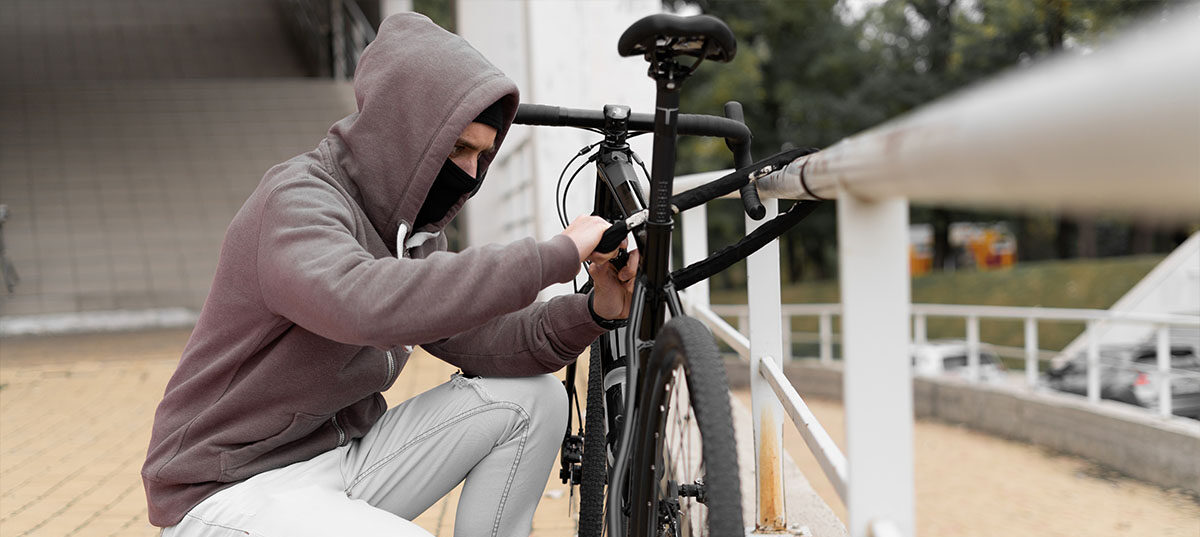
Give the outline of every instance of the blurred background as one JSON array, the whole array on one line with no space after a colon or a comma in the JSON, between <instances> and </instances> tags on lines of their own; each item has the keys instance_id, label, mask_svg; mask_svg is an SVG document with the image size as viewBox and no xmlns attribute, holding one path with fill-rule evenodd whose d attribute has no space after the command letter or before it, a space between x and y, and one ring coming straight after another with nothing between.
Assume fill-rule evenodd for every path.
<instances>
[{"instance_id":1,"label":"blurred background","mask_svg":"<svg viewBox=\"0 0 1200 537\"><path fill-rule=\"evenodd\" d=\"M210 286L225 227L268 168L317 145L330 125L355 110L351 82L356 58L386 14L412 9L463 35L518 83L525 101L579 107L618 103L648 112L654 92L642 61L616 57L616 36L641 15L664 10L717 15L729 24L740 42L734 62L700 69L683 91L683 112L719 114L725 101L740 99L753 132L755 158L793 147L825 147L932 101L1005 73L1026 70L1053 57L1091 55L1123 31L1146 32L1186 15L1187 3L1171 0L519 0L0 0L0 363L0 402L4 402L4 482L0 522L19 535L95 534L113 512L112 535L149 534L136 475L146 444L128 438L146 434L153 408ZM1191 220L1099 212L1019 211L913 204L908 232L913 303L1109 309L1200 229L1200 209ZM1106 465L924 418L917 425L918 520L922 532L935 535L1078 534L1200 535L1199 488L1141 481ZM515 129L503 149L518 156L504 162L506 186L487 186L448 231L453 247L556 232L549 190L566 159L589 140L583 135ZM826 204L781 240L784 304L823 304L839 302L835 204ZM69 463L77 477L99 465L64 451L62 438L75 438L90 454L109 444L125 458L89 490L59 500L54 494L68 479L46 483L39 469ZM937 375L966 360L961 343L968 330L960 317L928 318L927 339L954 341L930 351ZM1042 323L1035 368L1045 372L1079 340L1084 321ZM683 139L678 174L728 168L733 162L722 141ZM709 205L709 244L715 250L745 233L740 201L718 200ZM713 307L746 303L744 262L713 278ZM978 339L1010 351L1025 343L1021 321L982 319ZM844 511L814 462L797 449L793 455L824 499L844 519ZM840 397L809 401L838 442L842 442ZM1200 370L1200 336L1194 330L1177 336L1184 344L1179 375ZM1196 284L1196 258L1183 256L1182 283L1158 287L1159 294ZM787 334L816 334L818 319L798 316L789 321ZM819 344L796 337L785 352L798 357L816 357ZM995 356L987 349L984 364L1020 368L1020 354ZM72 338L61 334L115 328L144 332ZM124 490L95 510L73 497L111 495ZM1143 409L1136 419L1179 428ZM1147 378L1134 371L1114 381L1132 386ZM1115 360L1143 361L1136 344ZM1200 411L1200 380L1189 395ZM109 406L137 419L114 419ZM110 397L128 391L128 405ZM420 377L439 382L443 370ZM650 147L634 145L648 161Z\"/></svg>"},{"instance_id":2,"label":"blurred background","mask_svg":"<svg viewBox=\"0 0 1200 537\"><path fill-rule=\"evenodd\" d=\"M0 296L0 316L164 308L199 309L206 295L224 227L267 167L314 147L330 124L354 109L349 87L355 56L385 14L413 8L452 31L478 11L528 11L528 3L438 0L389 1L261 0L148 1L5 0L0 23L0 203L7 207L2 233L6 255L20 281ZM616 2L625 19L656 9L711 13L728 22L741 42L733 64L700 70L684 91L684 111L718 113L726 100L741 99L755 136L756 157L797 146L822 147L1005 70L1022 70L1052 55L1086 55L1138 19L1172 19L1184 4L1168 0L782 0L659 2ZM1148 213L1137 217L1049 212L1001 212L960 207L913 205L910 231L914 302L1107 307L1199 226L1196 222L1163 221ZM782 241L785 296L794 301L837 301L835 208L830 203ZM719 140L682 140L679 173L730 167L728 152ZM728 244L743 233L737 202L717 201L710 209L710 245ZM651 84L635 78L639 91L591 90L610 99L555 97L567 105L621 102L648 109ZM716 301L738 302L746 274L741 264L713 279ZM615 58L612 41L597 39L571 45ZM466 245L469 213L451 229L452 243ZM519 81L528 101L540 96L530 78ZM953 335L934 324L931 334ZM1026 289L1020 298L1002 290ZM629 60L629 73L642 69Z\"/></svg>"}]
</instances>

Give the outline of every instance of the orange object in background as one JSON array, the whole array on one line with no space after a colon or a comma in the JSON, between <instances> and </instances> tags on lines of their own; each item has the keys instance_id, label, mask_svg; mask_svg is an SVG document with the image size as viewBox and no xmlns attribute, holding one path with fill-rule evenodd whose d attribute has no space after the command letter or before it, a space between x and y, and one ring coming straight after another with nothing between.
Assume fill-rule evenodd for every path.
<instances>
[{"instance_id":1,"label":"orange object in background","mask_svg":"<svg viewBox=\"0 0 1200 537\"><path fill-rule=\"evenodd\" d=\"M958 222L950 224L948 240L951 248L947 255L944 270L950 271L972 267L981 270L990 270L1008 268L1016 264L1016 240L1005 222L987 223ZM927 274L933 271L933 237L932 226L928 224L914 224L909 228L909 252L910 274L916 276Z\"/></svg>"},{"instance_id":2,"label":"orange object in background","mask_svg":"<svg viewBox=\"0 0 1200 537\"><path fill-rule=\"evenodd\" d=\"M1016 256L1016 241L1005 224L996 224L991 226L974 229L966 235L964 247L970 254L974 262L974 266L981 270L1008 268L1015 264ZM951 245L955 244L952 238Z\"/></svg>"}]
</instances>

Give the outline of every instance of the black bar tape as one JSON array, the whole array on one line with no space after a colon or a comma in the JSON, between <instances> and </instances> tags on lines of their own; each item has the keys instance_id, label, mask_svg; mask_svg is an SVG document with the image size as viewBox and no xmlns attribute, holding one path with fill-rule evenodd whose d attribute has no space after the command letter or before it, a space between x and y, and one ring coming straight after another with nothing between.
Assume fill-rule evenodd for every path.
<instances>
[{"instance_id":1,"label":"black bar tape","mask_svg":"<svg viewBox=\"0 0 1200 537\"><path fill-rule=\"evenodd\" d=\"M602 234L602 238L594 251L601 253L607 253L617 249L628 234L628 228L625 220L618 220Z\"/></svg>"},{"instance_id":2,"label":"black bar tape","mask_svg":"<svg viewBox=\"0 0 1200 537\"><path fill-rule=\"evenodd\" d=\"M707 258L671 273L671 278L677 290L682 290L697 282L711 277L752 254L793 227L816 209L822 203L814 201L799 201L785 212L768 221L736 243L719 250Z\"/></svg>"},{"instance_id":3,"label":"black bar tape","mask_svg":"<svg viewBox=\"0 0 1200 537\"><path fill-rule=\"evenodd\" d=\"M604 118L602 110L587 110L526 103L520 103L513 123L526 125L561 126L584 128L604 128ZM679 114L677 118L679 135L691 135L729 138L739 140L750 140L750 131L745 125L723 117L695 114ZM645 113L631 113L627 126L631 132L652 132L654 127L654 115Z\"/></svg>"},{"instance_id":4,"label":"black bar tape","mask_svg":"<svg viewBox=\"0 0 1200 537\"><path fill-rule=\"evenodd\" d=\"M766 213L766 209L759 198L756 185L752 182L748 182L740 188L739 192L745 213L753 220L757 221L762 219ZM727 138L725 143L734 154L734 167L740 169L752 164L751 139L740 140ZM725 117L743 124L745 123L743 109L741 103L737 101L729 101L724 104Z\"/></svg>"},{"instance_id":5,"label":"black bar tape","mask_svg":"<svg viewBox=\"0 0 1200 537\"><path fill-rule=\"evenodd\" d=\"M766 209L759 198L756 183L748 182L740 188L740 194L745 212L750 218L757 221L762 219L766 213Z\"/></svg>"},{"instance_id":6,"label":"black bar tape","mask_svg":"<svg viewBox=\"0 0 1200 537\"><path fill-rule=\"evenodd\" d=\"M517 113L513 123L519 124L553 126L562 126L560 115L560 108L555 106L522 103L518 107Z\"/></svg>"},{"instance_id":7,"label":"black bar tape","mask_svg":"<svg viewBox=\"0 0 1200 537\"><path fill-rule=\"evenodd\" d=\"M772 155L697 188L672 196L671 203L679 212L695 207L739 189L749 182L749 176L767 166L783 166L799 157L817 151L811 148L797 148Z\"/></svg>"}]
</instances>

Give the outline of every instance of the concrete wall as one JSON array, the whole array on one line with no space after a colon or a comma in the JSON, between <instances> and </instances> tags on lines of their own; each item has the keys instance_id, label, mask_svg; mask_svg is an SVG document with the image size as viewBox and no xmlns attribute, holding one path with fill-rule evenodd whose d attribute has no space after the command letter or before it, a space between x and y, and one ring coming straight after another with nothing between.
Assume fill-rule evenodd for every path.
<instances>
[{"instance_id":1,"label":"concrete wall","mask_svg":"<svg viewBox=\"0 0 1200 537\"><path fill-rule=\"evenodd\" d=\"M961 425L1004 438L1032 443L1092 460L1135 478L1167 487L1179 487L1200 494L1200 421L1176 417L1165 419L1122 403L1103 401L1098 405L1088 404L1084 397L1052 392L1030 391L999 386L971 385L949 379L917 378L914 382L914 411L917 418L929 418ZM842 400L842 372L839 364L828 367L806 360L784 366L786 375L802 396ZM749 366L742 361L727 361L731 387L748 386Z\"/></svg>"},{"instance_id":2,"label":"concrete wall","mask_svg":"<svg viewBox=\"0 0 1200 537\"><path fill-rule=\"evenodd\" d=\"M636 112L653 112L655 84L646 74L647 64L642 58L621 58L615 48L620 34L639 18L663 10L659 0L526 0L503 2L488 0L458 0L458 32L519 85L522 102L600 110L606 104L626 104ZM481 190L465 209L467 245L503 243L531 236L541 239L548 239L562 230L556 216L555 193L559 173L577 151L600 138L591 132L564 128L536 128L518 125L512 128ZM591 212L593 170L583 171L568 195L568 219ZM629 142L649 167L651 163L651 136L642 136ZM573 291L569 284L550 286L548 295Z\"/></svg>"}]
</instances>

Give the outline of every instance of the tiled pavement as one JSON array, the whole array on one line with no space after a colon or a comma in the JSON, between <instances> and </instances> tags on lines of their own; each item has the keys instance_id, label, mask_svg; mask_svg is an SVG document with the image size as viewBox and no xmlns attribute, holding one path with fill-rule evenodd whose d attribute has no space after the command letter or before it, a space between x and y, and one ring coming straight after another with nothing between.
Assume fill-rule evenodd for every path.
<instances>
[{"instance_id":1,"label":"tiled pavement","mask_svg":"<svg viewBox=\"0 0 1200 537\"><path fill-rule=\"evenodd\" d=\"M152 537L157 530L148 524L139 471L145 455L153 413L190 330L178 329L135 333L106 333L14 338L0 338L0 537L135 536ZM844 535L844 529L824 530L838 524L793 463L787 465L789 520L806 519L816 537ZM557 479L557 462L535 517L532 537L569 536L576 534L570 490ZM455 368L420 351L408 363L402 375L384 397L393 405L447 380ZM753 443L748 410L734 400L745 514L753 520ZM458 494L458 488L415 520L434 535L452 537ZM585 389L583 377L578 379L580 390ZM586 372L586 354L580 364Z\"/></svg>"},{"instance_id":2,"label":"tiled pavement","mask_svg":"<svg viewBox=\"0 0 1200 537\"><path fill-rule=\"evenodd\" d=\"M145 454L153 412L188 334L186 329L137 334L82 335L24 339L0 339L0 535L5 537L154 536L157 530L148 524L139 471ZM554 471L536 516L533 536L573 536L574 523L569 514L569 495ZM394 387L384 395L394 404L448 379L454 368L423 353L412 359ZM452 536L458 490L419 517L416 522L437 536Z\"/></svg>"},{"instance_id":3,"label":"tiled pavement","mask_svg":"<svg viewBox=\"0 0 1200 537\"><path fill-rule=\"evenodd\" d=\"M152 537L157 532L148 524L139 471L145 453L153 411L187 336L187 330L0 339L0 537L128 536ZM1200 529L1200 503L1194 498L1095 470L1090 463L945 424L918 421L915 429L918 534L929 535L1159 535L1195 536ZM787 467L789 520L802 522L818 537L843 533L822 530L819 521L846 513L792 426L785 426L785 446L804 472ZM535 537L574 535L566 489L552 476L535 518ZM429 356L415 356L387 397L393 404L447 379L453 368ZM734 404L743 487L753 486L750 422L743 405L749 394L739 392ZM457 494L453 493L417 519L417 523L439 536L452 536ZM837 402L810 399L809 404L836 441L843 444L842 411ZM813 488L835 509L833 514L813 499ZM743 490L748 504L753 506L752 491Z\"/></svg>"}]
</instances>

